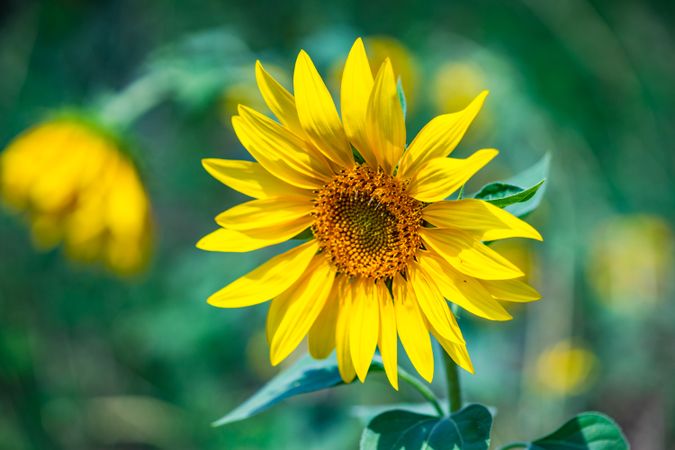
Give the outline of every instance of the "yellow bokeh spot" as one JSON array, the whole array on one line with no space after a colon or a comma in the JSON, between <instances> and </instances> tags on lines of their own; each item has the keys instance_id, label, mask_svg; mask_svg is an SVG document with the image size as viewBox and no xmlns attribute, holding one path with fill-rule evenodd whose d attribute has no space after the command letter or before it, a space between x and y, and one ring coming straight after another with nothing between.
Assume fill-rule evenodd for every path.
<instances>
[{"instance_id":1,"label":"yellow bokeh spot","mask_svg":"<svg viewBox=\"0 0 675 450\"><path fill-rule=\"evenodd\" d=\"M598 361L595 355L588 349L582 346L575 345L566 340L563 340L543 351L537 359L535 367L535 376L538 388L545 393L562 396L569 395L575 395L583 392L591 386L593 375L598 365Z\"/></svg>"},{"instance_id":2,"label":"yellow bokeh spot","mask_svg":"<svg viewBox=\"0 0 675 450\"><path fill-rule=\"evenodd\" d=\"M152 239L152 229L149 198L135 166L115 140L98 129L74 118L55 119L38 125L13 140L0 156L0 199L10 209L24 216L28 222L35 247L44 250L63 243L66 253L71 259L84 262L102 262L115 273L126 274L139 271L147 261Z\"/></svg>"},{"instance_id":3,"label":"yellow bokeh spot","mask_svg":"<svg viewBox=\"0 0 675 450\"><path fill-rule=\"evenodd\" d=\"M431 97L430 100L440 114L450 113L462 110L481 92L488 86L485 75L480 67L470 62L453 62L441 65L434 74L429 93ZM489 110L484 109L471 126L479 129L490 123Z\"/></svg>"},{"instance_id":4,"label":"yellow bokeh spot","mask_svg":"<svg viewBox=\"0 0 675 450\"><path fill-rule=\"evenodd\" d=\"M616 311L630 314L650 312L649 306L654 306L663 300L669 288L670 279L668 274L673 262L675 250L675 242L671 226L661 217L649 215L617 216L602 224L596 229L592 240L593 244L588 269L588 278L600 301Z\"/></svg>"}]
</instances>

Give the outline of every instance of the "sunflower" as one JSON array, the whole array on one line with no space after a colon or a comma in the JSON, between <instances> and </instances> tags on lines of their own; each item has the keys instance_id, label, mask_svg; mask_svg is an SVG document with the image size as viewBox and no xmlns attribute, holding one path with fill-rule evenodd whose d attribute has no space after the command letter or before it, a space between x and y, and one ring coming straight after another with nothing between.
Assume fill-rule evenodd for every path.
<instances>
[{"instance_id":1,"label":"sunflower","mask_svg":"<svg viewBox=\"0 0 675 450\"><path fill-rule=\"evenodd\" d=\"M118 142L102 129L76 117L69 117L49 120L33 127L12 141L0 156L0 200L11 209L22 214L29 221L34 245L41 249L48 249L63 241L66 253L71 259L88 263L101 262L114 272L125 275L139 271L147 260L152 236L149 199L135 166Z\"/></svg>"},{"instance_id":2,"label":"sunflower","mask_svg":"<svg viewBox=\"0 0 675 450\"><path fill-rule=\"evenodd\" d=\"M256 63L256 79L263 97L278 122L242 105L232 120L237 137L257 162L205 158L202 165L217 180L254 199L234 207L215 217L220 228L201 239L196 246L208 251L246 252L284 242L299 235L313 238L277 256L212 295L207 302L221 308L242 308L271 300L266 323L272 365L278 365L307 337L311 356L325 359L334 349L343 381L365 380L375 351L379 349L388 379L398 389L397 358L398 338L420 376L431 382L434 370L431 334L458 365L474 373L466 345L447 300L480 317L492 320L512 319L499 301L527 302L540 298L537 292L522 281L523 272L482 242L514 237L542 239L535 229L507 212L479 199L445 200L498 154L494 149L479 150L466 159L448 158L483 105L487 92L483 92L462 111L435 117L407 146L404 116L391 63L386 58L373 78L362 40L357 38L347 58L341 82L341 118L328 90L307 53L301 50L295 64L292 95Z\"/></svg>"}]
</instances>

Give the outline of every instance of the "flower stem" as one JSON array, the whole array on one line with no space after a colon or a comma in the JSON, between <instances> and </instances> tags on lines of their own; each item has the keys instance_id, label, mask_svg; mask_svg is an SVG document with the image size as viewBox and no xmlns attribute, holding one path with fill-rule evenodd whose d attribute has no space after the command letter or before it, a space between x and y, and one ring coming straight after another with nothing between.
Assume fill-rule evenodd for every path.
<instances>
[{"instance_id":1,"label":"flower stem","mask_svg":"<svg viewBox=\"0 0 675 450\"><path fill-rule=\"evenodd\" d=\"M434 393L425 385L417 378L402 370L399 370L399 376L401 380L406 382L410 385L416 390L433 406L437 413L440 417L444 416L444 412Z\"/></svg>"},{"instance_id":2,"label":"flower stem","mask_svg":"<svg viewBox=\"0 0 675 450\"><path fill-rule=\"evenodd\" d=\"M446 352L442 352L445 369L448 398L449 412L452 413L458 411L462 406L462 400L461 387L459 375L459 370L457 365Z\"/></svg>"}]
</instances>

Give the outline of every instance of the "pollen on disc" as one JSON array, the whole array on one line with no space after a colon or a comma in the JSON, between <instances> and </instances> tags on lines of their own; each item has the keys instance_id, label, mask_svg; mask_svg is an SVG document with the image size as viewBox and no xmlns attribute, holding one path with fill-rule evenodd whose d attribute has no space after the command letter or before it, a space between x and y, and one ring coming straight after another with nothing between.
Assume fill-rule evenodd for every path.
<instances>
[{"instance_id":1,"label":"pollen on disc","mask_svg":"<svg viewBox=\"0 0 675 450\"><path fill-rule=\"evenodd\" d=\"M418 233L422 222L422 203L406 194L404 184L399 180L383 172L362 165L342 171L319 191L315 202L313 231L321 246L338 270L348 275L380 279L390 278L403 271L422 243Z\"/></svg>"}]
</instances>

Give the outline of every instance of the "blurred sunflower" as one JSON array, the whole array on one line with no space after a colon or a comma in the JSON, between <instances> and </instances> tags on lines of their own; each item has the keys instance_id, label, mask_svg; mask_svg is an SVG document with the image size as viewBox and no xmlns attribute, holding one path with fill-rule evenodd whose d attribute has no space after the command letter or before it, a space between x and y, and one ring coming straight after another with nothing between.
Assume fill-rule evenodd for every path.
<instances>
[{"instance_id":1,"label":"blurred sunflower","mask_svg":"<svg viewBox=\"0 0 675 450\"><path fill-rule=\"evenodd\" d=\"M85 262L102 262L111 270L119 274L129 274L139 271L147 260L152 238L149 199L135 166L116 141L101 129L75 118L60 118L41 123L13 140L0 156L0 197L8 207L24 214L30 224L34 244L41 249L48 249L63 241L66 253L73 260Z\"/></svg>"},{"instance_id":2,"label":"blurred sunflower","mask_svg":"<svg viewBox=\"0 0 675 450\"><path fill-rule=\"evenodd\" d=\"M549 394L562 396L571 395L576 395L590 388L592 380L592 375L598 365L597 357L591 350L583 346L573 344L567 340L563 340L548 348L539 355L536 362L534 379L539 390Z\"/></svg>"},{"instance_id":3,"label":"blurred sunflower","mask_svg":"<svg viewBox=\"0 0 675 450\"><path fill-rule=\"evenodd\" d=\"M469 372L473 370L462 334L445 298L477 315L494 321L512 318L498 300L522 302L539 299L538 293L521 280L524 272L481 242L513 237L542 238L534 228L503 210L481 200L445 200L497 154L496 150L480 150L465 159L448 158L480 109L488 92L483 92L462 111L437 117L423 128L406 149L406 130L392 65L386 58L374 78L361 39L356 40L347 58L341 84L341 120L324 83L308 55L301 50L295 65L292 96L257 63L256 80L266 102L280 124L243 105L231 122L240 141L258 162L204 159L205 170L226 185L255 199L222 212L216 219L221 228L199 240L198 248L214 251L245 252L287 241L310 228L312 239L276 257L212 295L209 304L230 309L258 304L272 299L266 326L273 366L285 359L307 335L310 352L316 358L325 358L335 349L341 375L347 383L356 377L364 381L377 346L390 382L397 389L397 335L418 372L430 382L434 371L430 333L434 335L454 361Z\"/></svg>"}]
</instances>

